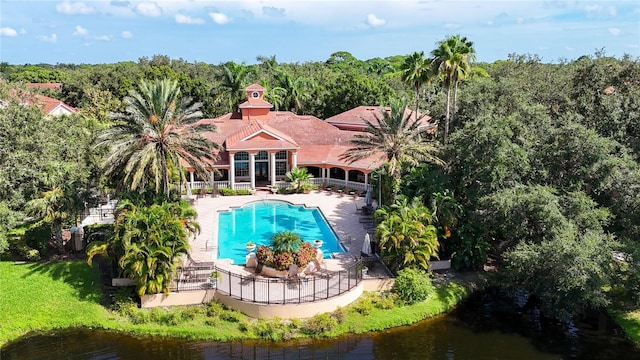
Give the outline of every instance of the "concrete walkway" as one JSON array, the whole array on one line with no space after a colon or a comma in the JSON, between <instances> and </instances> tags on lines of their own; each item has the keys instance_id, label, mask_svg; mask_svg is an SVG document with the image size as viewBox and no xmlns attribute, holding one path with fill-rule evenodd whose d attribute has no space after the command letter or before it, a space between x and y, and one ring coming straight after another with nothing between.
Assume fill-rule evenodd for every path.
<instances>
[{"instance_id":1,"label":"concrete walkway","mask_svg":"<svg viewBox=\"0 0 640 360\"><path fill-rule=\"evenodd\" d=\"M316 190L308 194L293 194L281 195L259 190L255 195L207 197L196 199L194 206L198 214L197 220L201 227L201 233L191 240L191 258L198 262L209 262L217 260L218 248L218 212L228 210L232 207L239 207L250 202L260 200L282 200L293 204L319 208L327 219L343 245L348 249L348 253L336 259L326 259L329 270L340 270L352 263L354 258L360 255L365 235L367 231L373 236L372 224L356 210L364 205L364 198L355 198L350 195L345 195Z\"/></svg>"}]
</instances>

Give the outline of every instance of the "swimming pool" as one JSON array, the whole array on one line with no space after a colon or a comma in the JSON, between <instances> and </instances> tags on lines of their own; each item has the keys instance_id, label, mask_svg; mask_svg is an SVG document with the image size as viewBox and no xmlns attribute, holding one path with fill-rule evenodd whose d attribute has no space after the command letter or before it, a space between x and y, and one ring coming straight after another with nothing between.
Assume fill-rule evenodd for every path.
<instances>
[{"instance_id":1,"label":"swimming pool","mask_svg":"<svg viewBox=\"0 0 640 360\"><path fill-rule=\"evenodd\" d=\"M240 208L234 208L229 211L220 212L218 224L218 247L219 251L218 258L231 258L235 264L244 264L247 251L245 246L247 242L252 241L258 246L270 244L272 234L282 231L292 231L298 233L304 242L312 242L316 239L323 239L322 249L327 259L332 253L344 251L336 236L318 208L310 208L281 201L269 200L248 203Z\"/></svg>"}]
</instances>

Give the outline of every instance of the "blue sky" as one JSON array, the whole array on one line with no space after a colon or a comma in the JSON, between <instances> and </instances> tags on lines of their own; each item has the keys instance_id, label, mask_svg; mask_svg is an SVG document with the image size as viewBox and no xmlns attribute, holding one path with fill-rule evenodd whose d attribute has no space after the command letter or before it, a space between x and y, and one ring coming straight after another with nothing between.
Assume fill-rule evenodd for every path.
<instances>
[{"instance_id":1,"label":"blue sky","mask_svg":"<svg viewBox=\"0 0 640 360\"><path fill-rule=\"evenodd\" d=\"M415 51L430 52L438 41L450 35L460 34L474 42L478 61L491 62L506 58L510 53L538 55L544 62L556 62L560 59L574 59L582 55L593 55L596 50L604 49L606 55L620 57L625 54L640 57L640 1L482 1L428 0L366 1L362 0L318 1L297 0L263 1L158 0L154 1L121 0L107 1L22 1L0 0L0 60L11 64L42 63L110 63L122 61L137 61L140 57L160 54L193 62L219 63L229 61L255 63L258 55L276 55L279 62L325 61L335 51L347 51L360 59L408 54Z\"/></svg>"}]
</instances>

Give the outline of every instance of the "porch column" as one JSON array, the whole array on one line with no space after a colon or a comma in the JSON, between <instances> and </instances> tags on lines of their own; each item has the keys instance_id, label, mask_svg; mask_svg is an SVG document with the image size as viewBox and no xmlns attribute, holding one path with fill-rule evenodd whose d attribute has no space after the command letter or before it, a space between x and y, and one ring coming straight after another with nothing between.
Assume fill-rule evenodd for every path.
<instances>
[{"instance_id":1,"label":"porch column","mask_svg":"<svg viewBox=\"0 0 640 360\"><path fill-rule=\"evenodd\" d=\"M276 153L271 151L270 155L270 159L269 170L271 186L275 186L276 184Z\"/></svg>"},{"instance_id":2,"label":"porch column","mask_svg":"<svg viewBox=\"0 0 640 360\"><path fill-rule=\"evenodd\" d=\"M365 191L368 187L369 179L369 175L368 173L364 173L364 181Z\"/></svg>"},{"instance_id":3,"label":"porch column","mask_svg":"<svg viewBox=\"0 0 640 360\"><path fill-rule=\"evenodd\" d=\"M251 189L255 189L255 153L250 153L249 156L249 167L250 185Z\"/></svg>"},{"instance_id":4,"label":"porch column","mask_svg":"<svg viewBox=\"0 0 640 360\"><path fill-rule=\"evenodd\" d=\"M298 152L294 151L292 153L292 168L298 167L297 166L297 153Z\"/></svg>"},{"instance_id":5,"label":"porch column","mask_svg":"<svg viewBox=\"0 0 640 360\"><path fill-rule=\"evenodd\" d=\"M214 187L215 181L215 173L212 169L210 172L209 170L211 181L211 187Z\"/></svg>"},{"instance_id":6,"label":"porch column","mask_svg":"<svg viewBox=\"0 0 640 360\"><path fill-rule=\"evenodd\" d=\"M231 189L235 189L235 163L234 165L235 159L235 153L230 153L229 156L230 167L229 174L229 185Z\"/></svg>"},{"instance_id":7,"label":"porch column","mask_svg":"<svg viewBox=\"0 0 640 360\"><path fill-rule=\"evenodd\" d=\"M190 188L193 189L194 183L194 173L193 171L189 171L189 178L190 184Z\"/></svg>"},{"instance_id":8,"label":"porch column","mask_svg":"<svg viewBox=\"0 0 640 360\"><path fill-rule=\"evenodd\" d=\"M349 175L349 170L345 170L345 187L348 187Z\"/></svg>"}]
</instances>

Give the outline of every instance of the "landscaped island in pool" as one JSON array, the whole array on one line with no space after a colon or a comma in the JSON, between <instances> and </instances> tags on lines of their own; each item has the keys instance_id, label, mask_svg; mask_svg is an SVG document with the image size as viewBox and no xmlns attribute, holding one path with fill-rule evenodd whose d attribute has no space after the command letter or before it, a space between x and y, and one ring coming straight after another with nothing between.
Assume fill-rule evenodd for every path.
<instances>
[{"instance_id":1,"label":"landscaped island in pool","mask_svg":"<svg viewBox=\"0 0 640 360\"><path fill-rule=\"evenodd\" d=\"M218 259L232 259L235 264L244 264L247 253L246 243L251 241L258 245L269 245L272 234L283 231L292 231L298 233L304 242L312 242L317 239L323 240L322 248L325 258L331 257L331 253L344 252L334 232L318 208L307 208L301 205L294 205L281 201L270 200L251 202L241 207L219 213L218 236L218 246L219 250Z\"/></svg>"}]
</instances>

